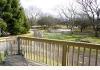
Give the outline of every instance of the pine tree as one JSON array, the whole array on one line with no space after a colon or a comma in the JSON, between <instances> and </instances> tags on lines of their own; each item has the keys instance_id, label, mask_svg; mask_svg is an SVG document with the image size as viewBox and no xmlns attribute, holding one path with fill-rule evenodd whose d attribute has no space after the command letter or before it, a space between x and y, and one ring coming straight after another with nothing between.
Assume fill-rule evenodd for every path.
<instances>
[{"instance_id":1,"label":"pine tree","mask_svg":"<svg viewBox=\"0 0 100 70\"><path fill-rule=\"evenodd\" d=\"M24 10L21 6L19 0L0 0L0 19L1 17L4 21L5 23L6 21L7 27L7 31L12 34L14 35L18 34L27 33L29 29L29 24L27 23L27 19L25 15Z\"/></svg>"}]
</instances>

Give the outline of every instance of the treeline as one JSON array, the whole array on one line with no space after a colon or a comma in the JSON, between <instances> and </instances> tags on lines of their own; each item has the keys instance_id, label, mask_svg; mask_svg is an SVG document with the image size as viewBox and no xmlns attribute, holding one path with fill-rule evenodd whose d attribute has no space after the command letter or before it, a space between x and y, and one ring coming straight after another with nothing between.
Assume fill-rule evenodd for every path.
<instances>
[{"instance_id":1,"label":"treeline","mask_svg":"<svg viewBox=\"0 0 100 70\"><path fill-rule=\"evenodd\" d=\"M59 17L55 18L54 16L43 14L40 10L40 9L32 7L31 8L27 10L28 18L29 16L29 21L31 24L32 25L38 25L50 27L60 24L66 25L67 27L71 29L72 32L75 30L73 29L77 27L80 31L80 32L84 32L82 31L87 29L85 28L90 28L90 29L94 34L94 36L98 37L100 32L100 7L99 0L76 0L76 4L74 7L74 4L70 4L69 7L61 7L61 6L56 8L58 15L59 13L60 19Z\"/></svg>"}]
</instances>

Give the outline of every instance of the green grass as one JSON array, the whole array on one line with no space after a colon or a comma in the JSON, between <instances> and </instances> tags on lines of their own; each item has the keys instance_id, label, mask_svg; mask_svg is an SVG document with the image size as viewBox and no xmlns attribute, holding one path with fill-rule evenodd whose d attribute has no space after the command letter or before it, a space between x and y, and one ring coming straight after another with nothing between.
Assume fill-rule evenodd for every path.
<instances>
[{"instance_id":1,"label":"green grass","mask_svg":"<svg viewBox=\"0 0 100 70\"><path fill-rule=\"evenodd\" d=\"M91 36L92 35L83 35L79 34L81 35L77 34L68 34L54 33L46 33L45 31L44 36L45 38L52 39L63 40L77 42L85 42L97 44L100 44L100 36L99 38Z\"/></svg>"}]
</instances>

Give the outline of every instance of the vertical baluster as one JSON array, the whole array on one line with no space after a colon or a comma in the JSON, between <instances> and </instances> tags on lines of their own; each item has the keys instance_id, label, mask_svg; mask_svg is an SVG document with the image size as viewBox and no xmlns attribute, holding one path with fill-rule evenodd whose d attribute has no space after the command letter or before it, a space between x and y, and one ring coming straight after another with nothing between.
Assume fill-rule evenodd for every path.
<instances>
[{"instance_id":1,"label":"vertical baluster","mask_svg":"<svg viewBox=\"0 0 100 70\"><path fill-rule=\"evenodd\" d=\"M32 41L30 39L30 52L31 54L30 57L32 61Z\"/></svg>"},{"instance_id":2,"label":"vertical baluster","mask_svg":"<svg viewBox=\"0 0 100 70\"><path fill-rule=\"evenodd\" d=\"M31 53L30 48L31 48L30 44L30 40L28 40L28 48L27 46L28 50L28 57L29 61L31 58L31 54L30 51Z\"/></svg>"},{"instance_id":3,"label":"vertical baluster","mask_svg":"<svg viewBox=\"0 0 100 70\"><path fill-rule=\"evenodd\" d=\"M6 42L7 47L6 48L7 52L7 56L9 53L8 49L9 47L9 43L6 39L7 44Z\"/></svg>"},{"instance_id":4,"label":"vertical baluster","mask_svg":"<svg viewBox=\"0 0 100 70\"><path fill-rule=\"evenodd\" d=\"M38 54L39 48L39 42L37 40L36 47L36 57L37 55L36 59L38 60L35 61L39 61L39 52Z\"/></svg>"},{"instance_id":5,"label":"vertical baluster","mask_svg":"<svg viewBox=\"0 0 100 70\"><path fill-rule=\"evenodd\" d=\"M20 54L20 46L19 37L17 38L18 50L18 54ZM10 47L10 46L9 45L9 47Z\"/></svg>"},{"instance_id":6,"label":"vertical baluster","mask_svg":"<svg viewBox=\"0 0 100 70\"><path fill-rule=\"evenodd\" d=\"M38 42L36 40L36 48L35 46L36 50L36 61L38 61Z\"/></svg>"},{"instance_id":7,"label":"vertical baluster","mask_svg":"<svg viewBox=\"0 0 100 70\"><path fill-rule=\"evenodd\" d=\"M33 41L31 39L31 60L33 60Z\"/></svg>"},{"instance_id":8,"label":"vertical baluster","mask_svg":"<svg viewBox=\"0 0 100 70\"><path fill-rule=\"evenodd\" d=\"M34 54L35 60L36 62L36 42L34 40L34 46L35 44L34 48L34 52L35 56Z\"/></svg>"},{"instance_id":9,"label":"vertical baluster","mask_svg":"<svg viewBox=\"0 0 100 70\"><path fill-rule=\"evenodd\" d=\"M74 45L72 48L72 65L73 67L73 63L74 53Z\"/></svg>"},{"instance_id":10,"label":"vertical baluster","mask_svg":"<svg viewBox=\"0 0 100 70\"><path fill-rule=\"evenodd\" d=\"M31 50L32 48L31 55L33 61L33 51L34 53L33 46L33 41L31 41Z\"/></svg>"},{"instance_id":11,"label":"vertical baluster","mask_svg":"<svg viewBox=\"0 0 100 70\"><path fill-rule=\"evenodd\" d=\"M44 57L44 63L46 63L46 54L45 56L46 52L45 53L46 49L45 42L44 43L44 54L43 59Z\"/></svg>"},{"instance_id":12,"label":"vertical baluster","mask_svg":"<svg viewBox=\"0 0 100 70\"><path fill-rule=\"evenodd\" d=\"M43 47L42 42L40 42L40 62L42 62L43 58L42 59L43 51L42 45Z\"/></svg>"},{"instance_id":13,"label":"vertical baluster","mask_svg":"<svg viewBox=\"0 0 100 70\"><path fill-rule=\"evenodd\" d=\"M27 59L31 60L30 59L30 52L29 54L30 50L29 52L30 47L29 44L29 40L27 40L27 46L26 44L27 48Z\"/></svg>"},{"instance_id":14,"label":"vertical baluster","mask_svg":"<svg viewBox=\"0 0 100 70\"><path fill-rule=\"evenodd\" d=\"M49 51L47 52L49 52L48 56L49 55L48 57L49 61L49 65L51 65L51 41L49 44Z\"/></svg>"},{"instance_id":15,"label":"vertical baluster","mask_svg":"<svg viewBox=\"0 0 100 70\"><path fill-rule=\"evenodd\" d=\"M34 61L35 59L35 41L33 41L34 45Z\"/></svg>"},{"instance_id":16,"label":"vertical baluster","mask_svg":"<svg viewBox=\"0 0 100 70\"><path fill-rule=\"evenodd\" d=\"M95 60L96 58L95 62L95 66L97 66L98 54L98 49L96 49L96 56Z\"/></svg>"},{"instance_id":17,"label":"vertical baluster","mask_svg":"<svg viewBox=\"0 0 100 70\"><path fill-rule=\"evenodd\" d=\"M27 59L27 40L23 40L24 42L23 46L25 46L25 51L26 57Z\"/></svg>"},{"instance_id":18,"label":"vertical baluster","mask_svg":"<svg viewBox=\"0 0 100 70\"><path fill-rule=\"evenodd\" d=\"M26 57L26 45L24 45L25 41L26 40L23 40L23 44L22 45L24 49L25 59Z\"/></svg>"},{"instance_id":19,"label":"vertical baluster","mask_svg":"<svg viewBox=\"0 0 100 70\"><path fill-rule=\"evenodd\" d=\"M28 58L30 61L30 48L29 39L28 42Z\"/></svg>"},{"instance_id":20,"label":"vertical baluster","mask_svg":"<svg viewBox=\"0 0 100 70\"><path fill-rule=\"evenodd\" d=\"M41 57L40 59L41 53L41 41L39 44L39 62L41 62Z\"/></svg>"},{"instance_id":21,"label":"vertical baluster","mask_svg":"<svg viewBox=\"0 0 100 70\"><path fill-rule=\"evenodd\" d=\"M41 50L42 48L41 55L41 61L43 64L44 60L43 58L44 54L44 46L42 41L41 44Z\"/></svg>"},{"instance_id":22,"label":"vertical baluster","mask_svg":"<svg viewBox=\"0 0 100 70\"><path fill-rule=\"evenodd\" d=\"M16 45L15 50L16 50L15 54L17 54L17 52L18 48L16 47L18 47L17 44L17 38L16 40Z\"/></svg>"},{"instance_id":23,"label":"vertical baluster","mask_svg":"<svg viewBox=\"0 0 100 70\"><path fill-rule=\"evenodd\" d=\"M53 65L51 64L52 58L52 53L51 55L52 51L51 53L52 47L51 49L52 43L50 43L50 65Z\"/></svg>"},{"instance_id":24,"label":"vertical baluster","mask_svg":"<svg viewBox=\"0 0 100 70\"><path fill-rule=\"evenodd\" d=\"M77 60L77 67L79 63L79 59L80 51L80 47L78 47L78 51Z\"/></svg>"},{"instance_id":25,"label":"vertical baluster","mask_svg":"<svg viewBox=\"0 0 100 70\"><path fill-rule=\"evenodd\" d=\"M29 59L29 40L27 40L27 59Z\"/></svg>"},{"instance_id":26,"label":"vertical baluster","mask_svg":"<svg viewBox=\"0 0 100 70\"><path fill-rule=\"evenodd\" d=\"M10 41L11 46L10 48L11 56L12 54L12 42ZM19 45L19 47L20 47L20 46Z\"/></svg>"},{"instance_id":27,"label":"vertical baluster","mask_svg":"<svg viewBox=\"0 0 100 70\"><path fill-rule=\"evenodd\" d=\"M17 54L17 52L18 48L16 47L18 47L17 44L17 38L16 40L16 45L15 50L16 50L15 54Z\"/></svg>"},{"instance_id":28,"label":"vertical baluster","mask_svg":"<svg viewBox=\"0 0 100 70\"><path fill-rule=\"evenodd\" d=\"M20 44L20 50L21 56L23 54L22 45L21 47L22 40L21 39L19 40Z\"/></svg>"},{"instance_id":29,"label":"vertical baluster","mask_svg":"<svg viewBox=\"0 0 100 70\"><path fill-rule=\"evenodd\" d=\"M52 60L51 64L53 67L53 61L54 57L53 54L54 56L53 50L54 48L53 43L52 41L51 50L51 60L52 58L51 62Z\"/></svg>"},{"instance_id":30,"label":"vertical baluster","mask_svg":"<svg viewBox=\"0 0 100 70\"><path fill-rule=\"evenodd\" d=\"M56 42L55 44L55 66L58 66L58 61L57 63L58 59L58 46Z\"/></svg>"},{"instance_id":31,"label":"vertical baluster","mask_svg":"<svg viewBox=\"0 0 100 70\"><path fill-rule=\"evenodd\" d=\"M46 65L47 63L47 57L48 59L47 54L47 50L48 46L47 42L45 46L46 50Z\"/></svg>"},{"instance_id":32,"label":"vertical baluster","mask_svg":"<svg viewBox=\"0 0 100 70\"><path fill-rule=\"evenodd\" d=\"M48 50L47 48L48 53L47 56L48 54L48 58L47 62L48 60L48 65L52 64L50 63L51 61L51 55L50 51L51 53L51 48L50 47L51 43L49 41L48 46Z\"/></svg>"},{"instance_id":33,"label":"vertical baluster","mask_svg":"<svg viewBox=\"0 0 100 70\"><path fill-rule=\"evenodd\" d=\"M63 44L62 56L62 66L66 66L66 56L67 48L66 44Z\"/></svg>"},{"instance_id":34,"label":"vertical baluster","mask_svg":"<svg viewBox=\"0 0 100 70\"><path fill-rule=\"evenodd\" d=\"M69 64L69 45L67 45L67 67Z\"/></svg>"},{"instance_id":35,"label":"vertical baluster","mask_svg":"<svg viewBox=\"0 0 100 70\"><path fill-rule=\"evenodd\" d=\"M15 40L13 40L13 53L15 50ZM22 48L21 44L22 42L20 38L20 51L22 55L21 48Z\"/></svg>"},{"instance_id":36,"label":"vertical baluster","mask_svg":"<svg viewBox=\"0 0 100 70\"><path fill-rule=\"evenodd\" d=\"M38 42L36 40L36 48L35 46L36 50L36 61L38 61Z\"/></svg>"},{"instance_id":37,"label":"vertical baluster","mask_svg":"<svg viewBox=\"0 0 100 70\"><path fill-rule=\"evenodd\" d=\"M41 45L42 49L42 61L44 64L44 42L42 42L42 47Z\"/></svg>"},{"instance_id":38,"label":"vertical baluster","mask_svg":"<svg viewBox=\"0 0 100 70\"><path fill-rule=\"evenodd\" d=\"M59 66L59 49L60 45L58 43L57 50L57 66Z\"/></svg>"},{"instance_id":39,"label":"vertical baluster","mask_svg":"<svg viewBox=\"0 0 100 70\"><path fill-rule=\"evenodd\" d=\"M16 44L17 46L16 41L15 39L15 46L14 50L15 50L14 54L16 54L17 50L16 52L16 46L17 48Z\"/></svg>"},{"instance_id":40,"label":"vertical baluster","mask_svg":"<svg viewBox=\"0 0 100 70\"><path fill-rule=\"evenodd\" d=\"M24 48L22 45L23 44L23 40L21 38L20 41L21 39L21 44L20 44L22 52L23 57L25 55Z\"/></svg>"},{"instance_id":41,"label":"vertical baluster","mask_svg":"<svg viewBox=\"0 0 100 70\"><path fill-rule=\"evenodd\" d=\"M19 40L20 42L20 51L22 55L23 53L21 43L22 43L21 39Z\"/></svg>"},{"instance_id":42,"label":"vertical baluster","mask_svg":"<svg viewBox=\"0 0 100 70\"><path fill-rule=\"evenodd\" d=\"M22 40L22 45L21 45L23 48L24 53L24 57L26 57L26 46L24 46L24 40Z\"/></svg>"},{"instance_id":43,"label":"vertical baluster","mask_svg":"<svg viewBox=\"0 0 100 70\"><path fill-rule=\"evenodd\" d=\"M5 53L7 57L8 54L8 42L6 38L6 50ZM0 41L0 43L1 43L1 42Z\"/></svg>"},{"instance_id":44,"label":"vertical baluster","mask_svg":"<svg viewBox=\"0 0 100 70\"><path fill-rule=\"evenodd\" d=\"M30 41L30 48L31 46L30 50L31 56L31 61L32 59L32 41Z\"/></svg>"},{"instance_id":45,"label":"vertical baluster","mask_svg":"<svg viewBox=\"0 0 100 70\"><path fill-rule=\"evenodd\" d=\"M14 40L10 40L12 41L12 56L14 53L14 46L15 48L14 44ZM6 43L6 42L5 41L5 43ZM6 47L6 44L5 45Z\"/></svg>"},{"instance_id":46,"label":"vertical baluster","mask_svg":"<svg viewBox=\"0 0 100 70\"><path fill-rule=\"evenodd\" d=\"M44 58L44 54L45 54L44 50L45 46L44 45L45 45L43 41L43 63L44 61L45 63Z\"/></svg>"},{"instance_id":47,"label":"vertical baluster","mask_svg":"<svg viewBox=\"0 0 100 70\"><path fill-rule=\"evenodd\" d=\"M38 60L40 63L40 42L38 42L38 46L39 44L38 49Z\"/></svg>"},{"instance_id":48,"label":"vertical baluster","mask_svg":"<svg viewBox=\"0 0 100 70\"><path fill-rule=\"evenodd\" d=\"M28 40L26 40L26 55L27 53L26 58L28 58Z\"/></svg>"},{"instance_id":49,"label":"vertical baluster","mask_svg":"<svg viewBox=\"0 0 100 70\"><path fill-rule=\"evenodd\" d=\"M26 40L23 40L23 47L25 47L25 58L27 58L27 45Z\"/></svg>"},{"instance_id":50,"label":"vertical baluster","mask_svg":"<svg viewBox=\"0 0 100 70\"><path fill-rule=\"evenodd\" d=\"M21 38L22 43L20 45L22 46L23 50L23 55L25 58L25 46L23 46L23 40Z\"/></svg>"},{"instance_id":51,"label":"vertical baluster","mask_svg":"<svg viewBox=\"0 0 100 70\"><path fill-rule=\"evenodd\" d=\"M84 59L85 51L85 47L84 45L83 54L82 65L83 67L84 63Z\"/></svg>"},{"instance_id":52,"label":"vertical baluster","mask_svg":"<svg viewBox=\"0 0 100 70\"><path fill-rule=\"evenodd\" d=\"M29 58L31 61L31 43L30 42L32 41L28 40L28 45L29 51L28 55L29 53Z\"/></svg>"},{"instance_id":53,"label":"vertical baluster","mask_svg":"<svg viewBox=\"0 0 100 70\"><path fill-rule=\"evenodd\" d=\"M32 45L33 49L33 57L34 55L33 60L35 60L35 42L33 40L33 47Z\"/></svg>"},{"instance_id":54,"label":"vertical baluster","mask_svg":"<svg viewBox=\"0 0 100 70\"><path fill-rule=\"evenodd\" d=\"M54 56L55 52L54 54L55 48L55 44L53 42L53 67L54 65Z\"/></svg>"},{"instance_id":55,"label":"vertical baluster","mask_svg":"<svg viewBox=\"0 0 100 70\"><path fill-rule=\"evenodd\" d=\"M89 59L88 66L90 66L91 54L91 47L89 50Z\"/></svg>"},{"instance_id":56,"label":"vertical baluster","mask_svg":"<svg viewBox=\"0 0 100 70\"><path fill-rule=\"evenodd\" d=\"M37 49L37 59L39 63L39 42L37 42L37 46L38 44Z\"/></svg>"}]
</instances>

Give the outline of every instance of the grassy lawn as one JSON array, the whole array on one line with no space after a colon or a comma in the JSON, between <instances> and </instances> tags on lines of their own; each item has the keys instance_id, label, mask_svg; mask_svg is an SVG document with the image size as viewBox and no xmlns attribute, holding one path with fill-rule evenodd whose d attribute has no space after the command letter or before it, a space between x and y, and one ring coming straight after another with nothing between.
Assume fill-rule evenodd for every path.
<instances>
[{"instance_id":1,"label":"grassy lawn","mask_svg":"<svg viewBox=\"0 0 100 70\"><path fill-rule=\"evenodd\" d=\"M72 34L68 34L54 33L49 33L45 32L44 35L45 38L52 39L63 40L77 42L85 42L97 44L100 44L100 38L94 37L90 35L86 35Z\"/></svg>"}]
</instances>

